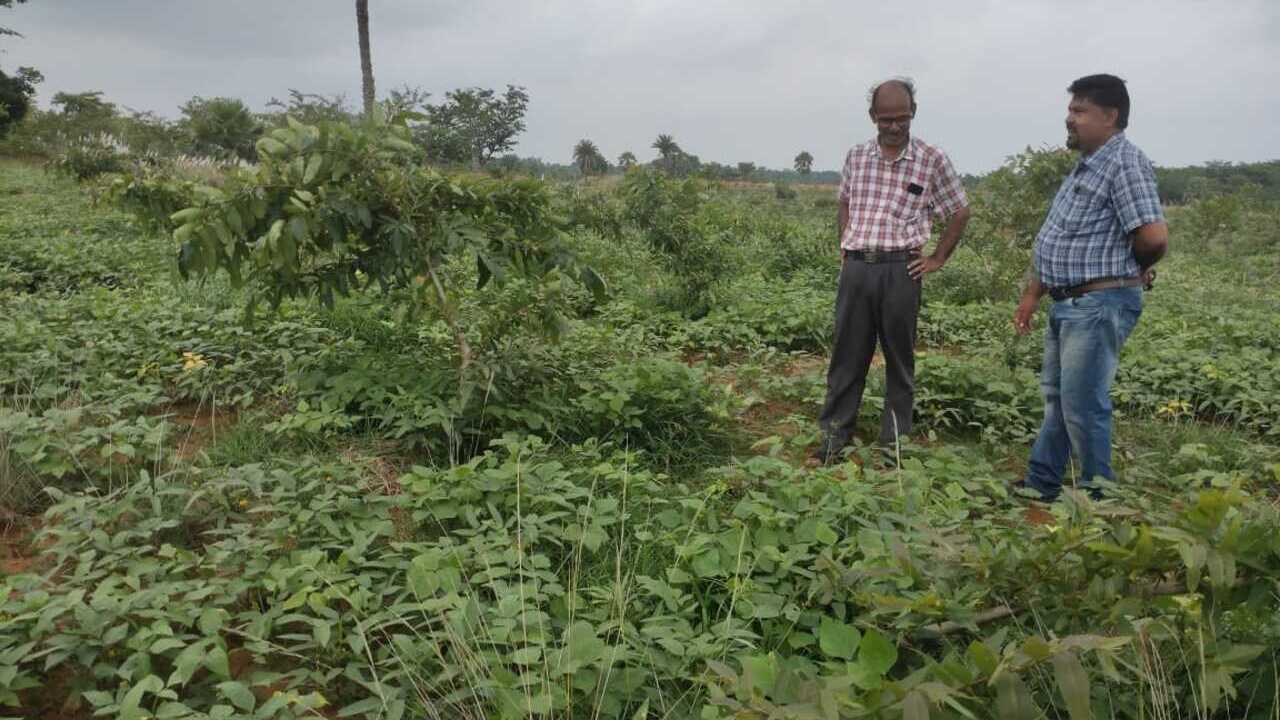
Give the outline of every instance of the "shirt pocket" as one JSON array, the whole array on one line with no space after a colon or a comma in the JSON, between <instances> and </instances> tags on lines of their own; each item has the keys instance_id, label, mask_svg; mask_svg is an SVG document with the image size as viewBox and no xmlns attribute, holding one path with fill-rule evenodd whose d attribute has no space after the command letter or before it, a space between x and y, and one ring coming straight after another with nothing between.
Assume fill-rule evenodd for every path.
<instances>
[{"instance_id":1,"label":"shirt pocket","mask_svg":"<svg viewBox=\"0 0 1280 720\"><path fill-rule=\"evenodd\" d=\"M924 177L913 177L906 178L895 190L895 196L892 202L892 214L902 222L913 222L919 219L926 205L929 189ZM913 193L908 189L913 186L921 190L917 193Z\"/></svg>"},{"instance_id":2,"label":"shirt pocket","mask_svg":"<svg viewBox=\"0 0 1280 720\"><path fill-rule=\"evenodd\" d=\"M1070 188L1070 211L1067 215L1069 229L1079 231L1090 231L1100 222L1107 222L1111 219L1110 200L1107 186L1103 183L1097 183L1081 179L1075 181Z\"/></svg>"}]
</instances>

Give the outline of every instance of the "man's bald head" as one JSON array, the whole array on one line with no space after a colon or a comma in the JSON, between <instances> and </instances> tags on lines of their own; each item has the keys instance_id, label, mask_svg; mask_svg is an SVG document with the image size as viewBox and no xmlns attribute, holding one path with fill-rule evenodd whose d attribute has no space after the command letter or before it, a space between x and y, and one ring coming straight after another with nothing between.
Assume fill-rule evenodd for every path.
<instances>
[{"instance_id":1,"label":"man's bald head","mask_svg":"<svg viewBox=\"0 0 1280 720\"><path fill-rule=\"evenodd\" d=\"M910 108L910 112L914 115L916 108L915 96L916 90L914 83L910 78L902 77L897 77L882 81L872 86L868 93L869 110L873 116L876 112L877 103L882 97L886 102L895 101L902 101ZM900 103L894 102L895 106Z\"/></svg>"}]
</instances>

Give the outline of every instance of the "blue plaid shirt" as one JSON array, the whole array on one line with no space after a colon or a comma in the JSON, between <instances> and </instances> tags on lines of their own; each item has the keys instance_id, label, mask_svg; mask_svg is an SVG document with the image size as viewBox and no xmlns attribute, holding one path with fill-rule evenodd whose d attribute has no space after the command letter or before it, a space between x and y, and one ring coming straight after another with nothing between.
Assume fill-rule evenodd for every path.
<instances>
[{"instance_id":1,"label":"blue plaid shirt","mask_svg":"<svg viewBox=\"0 0 1280 720\"><path fill-rule=\"evenodd\" d=\"M1140 274L1140 269L1133 254L1131 233L1138 228L1164 219L1158 196L1153 166L1143 152L1127 140L1121 131L1091 155L1082 158L1060 187L1035 241L1034 264L1044 288L1066 288L1100 279L1131 277Z\"/></svg>"}]
</instances>

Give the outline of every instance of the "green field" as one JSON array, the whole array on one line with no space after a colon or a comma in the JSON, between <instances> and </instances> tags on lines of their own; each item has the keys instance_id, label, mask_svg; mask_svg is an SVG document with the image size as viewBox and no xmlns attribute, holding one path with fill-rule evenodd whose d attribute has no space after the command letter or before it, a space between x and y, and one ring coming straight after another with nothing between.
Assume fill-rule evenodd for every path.
<instances>
[{"instance_id":1,"label":"green field","mask_svg":"<svg viewBox=\"0 0 1280 720\"><path fill-rule=\"evenodd\" d=\"M0 707L0 717L216 718L1264 718L1280 718L1280 277L1274 205L1233 206L1233 234L1218 233L1214 205L1171 207L1171 249L1115 382L1117 484L1101 503L1073 493L1045 511L1011 496L1039 422L1039 333L1016 340L1010 326L1023 256L993 240L992 195L977 206L970 237L945 269L927 279L917 368L919 433L892 459L861 445L846 463L815 470L803 462L817 440L837 271L832 192L820 187L725 186L591 182L551 188L566 247L609 284L601 298L568 280L554 288L559 317L536 317L553 290L518 278L480 288L474 263L445 266L452 302L406 312L419 277L319 304L301 296L245 320L246 293L220 272L183 281L170 235L150 232L100 193L31 164L0 163ZM872 374L858 436L869 441L878 426L883 376ZM457 345L443 307L472 339L476 364L460 378Z\"/></svg>"}]
</instances>

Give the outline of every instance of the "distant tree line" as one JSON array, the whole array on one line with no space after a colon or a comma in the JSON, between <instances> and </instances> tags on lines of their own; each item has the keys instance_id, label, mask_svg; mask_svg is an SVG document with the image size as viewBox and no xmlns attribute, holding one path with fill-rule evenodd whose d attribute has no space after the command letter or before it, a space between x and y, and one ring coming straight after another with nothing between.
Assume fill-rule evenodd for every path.
<instances>
[{"instance_id":1,"label":"distant tree line","mask_svg":"<svg viewBox=\"0 0 1280 720\"><path fill-rule=\"evenodd\" d=\"M1247 163L1234 163L1214 161L1202 165L1172 168L1156 167L1156 174L1162 201L1168 204L1179 204L1199 198L1229 194L1241 191L1253 191L1263 200L1280 201L1280 159L1265 162Z\"/></svg>"}]
</instances>

